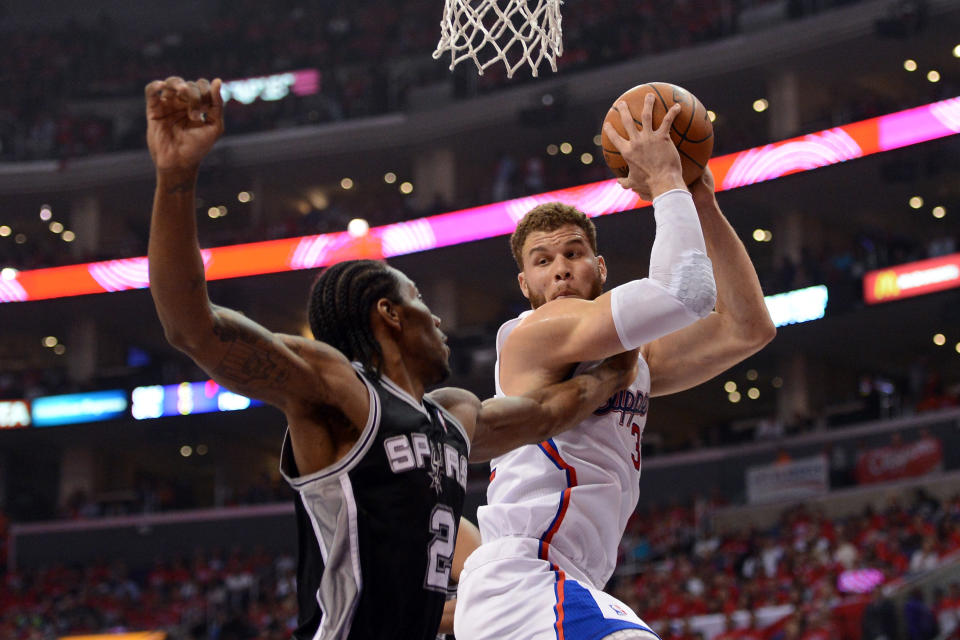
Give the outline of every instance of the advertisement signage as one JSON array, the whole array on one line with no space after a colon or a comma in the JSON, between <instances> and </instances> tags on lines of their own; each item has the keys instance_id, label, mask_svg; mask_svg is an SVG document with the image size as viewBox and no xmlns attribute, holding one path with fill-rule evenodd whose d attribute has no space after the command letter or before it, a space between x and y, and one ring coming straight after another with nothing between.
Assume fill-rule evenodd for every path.
<instances>
[{"instance_id":1,"label":"advertisement signage","mask_svg":"<svg viewBox=\"0 0 960 640\"><path fill-rule=\"evenodd\" d=\"M43 397L33 400L31 415L34 427L43 427L108 420L122 416L126 411L128 406L127 393L121 390L109 390L95 392Z\"/></svg>"},{"instance_id":2,"label":"advertisement signage","mask_svg":"<svg viewBox=\"0 0 960 640\"><path fill-rule=\"evenodd\" d=\"M858 458L855 471L857 483L865 484L888 481L906 477L920 476L941 469L943 465L943 453L941 441L933 437L925 437L911 443L895 445L866 450Z\"/></svg>"},{"instance_id":3,"label":"advertisement signage","mask_svg":"<svg viewBox=\"0 0 960 640\"><path fill-rule=\"evenodd\" d=\"M827 457L819 455L787 462L748 468L746 475L747 498L750 505L805 498L825 494L829 489Z\"/></svg>"},{"instance_id":4,"label":"advertisement signage","mask_svg":"<svg viewBox=\"0 0 960 640\"><path fill-rule=\"evenodd\" d=\"M262 403L224 389L212 379L204 382L187 382L171 385L158 385L138 387L132 391L132 415L136 420L224 411L233 411L246 409L252 406L258 406Z\"/></svg>"},{"instance_id":5,"label":"advertisement signage","mask_svg":"<svg viewBox=\"0 0 960 640\"><path fill-rule=\"evenodd\" d=\"M771 317L776 327L806 322L823 318L828 300L828 288L824 285L818 285L770 296L765 296L765 302Z\"/></svg>"},{"instance_id":6,"label":"advertisement signage","mask_svg":"<svg viewBox=\"0 0 960 640\"><path fill-rule=\"evenodd\" d=\"M863 293L865 301L869 304L874 304L911 297L953 288L960 287L960 252L946 256L899 265L869 272L863 278Z\"/></svg>"},{"instance_id":7,"label":"advertisement signage","mask_svg":"<svg viewBox=\"0 0 960 640\"><path fill-rule=\"evenodd\" d=\"M31 423L29 402L25 400L14 400L10 401L0 401L0 429L10 429L28 427Z\"/></svg>"}]
</instances>

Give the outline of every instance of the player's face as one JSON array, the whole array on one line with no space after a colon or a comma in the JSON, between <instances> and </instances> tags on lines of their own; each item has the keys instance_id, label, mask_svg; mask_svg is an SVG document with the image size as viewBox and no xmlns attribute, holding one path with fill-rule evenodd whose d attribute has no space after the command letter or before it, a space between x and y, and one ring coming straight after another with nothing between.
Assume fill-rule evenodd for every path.
<instances>
[{"instance_id":1,"label":"player's face","mask_svg":"<svg viewBox=\"0 0 960 640\"><path fill-rule=\"evenodd\" d=\"M577 225L569 224L552 231L534 231L527 236L523 249L523 270L518 277L522 292L529 300L534 309L549 301L563 297L572 297L591 300L599 296L606 278L606 267L603 258L594 253L583 230Z\"/></svg>"},{"instance_id":2,"label":"player's face","mask_svg":"<svg viewBox=\"0 0 960 640\"><path fill-rule=\"evenodd\" d=\"M423 300L415 284L405 275L396 270L400 291L403 302L403 343L407 353L413 354L424 363L424 384L428 386L442 382L451 374L449 363L450 350L447 344L447 337L440 329L441 319L433 314Z\"/></svg>"}]
</instances>

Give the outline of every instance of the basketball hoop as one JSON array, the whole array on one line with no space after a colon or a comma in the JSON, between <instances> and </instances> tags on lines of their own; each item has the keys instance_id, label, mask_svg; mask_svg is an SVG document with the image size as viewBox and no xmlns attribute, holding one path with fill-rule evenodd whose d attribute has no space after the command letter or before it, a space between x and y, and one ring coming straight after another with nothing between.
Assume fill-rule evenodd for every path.
<instances>
[{"instance_id":1,"label":"basketball hoop","mask_svg":"<svg viewBox=\"0 0 960 640\"><path fill-rule=\"evenodd\" d=\"M524 63L528 63L535 78L538 74L538 67L545 59L556 72L556 57L562 54L560 0L446 0L441 25L441 36L433 57L438 60L446 51L450 51L450 70L465 59L472 59L481 76L485 69L498 61L503 61L509 79Z\"/></svg>"}]
</instances>

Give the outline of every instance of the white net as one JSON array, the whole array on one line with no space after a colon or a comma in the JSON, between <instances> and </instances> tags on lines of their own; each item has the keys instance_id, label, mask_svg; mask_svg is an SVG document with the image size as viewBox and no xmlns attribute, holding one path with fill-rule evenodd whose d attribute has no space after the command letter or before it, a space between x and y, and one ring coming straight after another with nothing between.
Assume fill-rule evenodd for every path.
<instances>
[{"instance_id":1,"label":"white net","mask_svg":"<svg viewBox=\"0 0 960 640\"><path fill-rule=\"evenodd\" d=\"M446 0L441 26L441 36L433 56L437 60L449 50L451 60L450 69L468 58L474 61L480 75L489 67L500 60L505 64L508 78L525 63L529 64L533 76L537 76L540 65L545 59L556 72L556 57L562 54L560 0Z\"/></svg>"}]
</instances>

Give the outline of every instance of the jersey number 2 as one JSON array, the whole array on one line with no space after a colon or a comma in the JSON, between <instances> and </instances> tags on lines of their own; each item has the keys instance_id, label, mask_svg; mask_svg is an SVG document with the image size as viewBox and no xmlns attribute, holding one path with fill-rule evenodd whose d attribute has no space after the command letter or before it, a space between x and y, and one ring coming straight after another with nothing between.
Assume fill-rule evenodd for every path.
<instances>
[{"instance_id":1,"label":"jersey number 2","mask_svg":"<svg viewBox=\"0 0 960 640\"><path fill-rule=\"evenodd\" d=\"M456 530L456 521L452 509L445 505L439 504L434 507L430 517L430 530L434 535L427 548L428 561L425 579L425 588L446 593L449 589L450 576L455 546Z\"/></svg>"}]
</instances>

